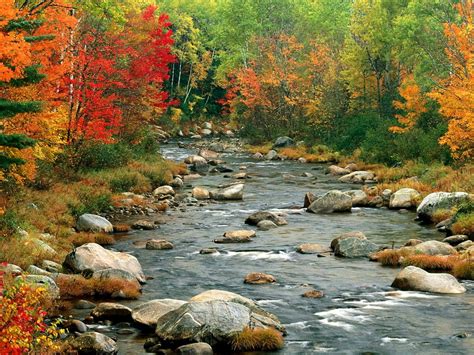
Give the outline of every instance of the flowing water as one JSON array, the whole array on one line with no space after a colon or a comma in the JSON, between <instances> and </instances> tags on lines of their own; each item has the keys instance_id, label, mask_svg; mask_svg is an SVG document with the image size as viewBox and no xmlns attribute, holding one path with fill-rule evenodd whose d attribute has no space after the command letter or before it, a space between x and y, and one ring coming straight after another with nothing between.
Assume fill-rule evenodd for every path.
<instances>
[{"instance_id":1,"label":"flowing water","mask_svg":"<svg viewBox=\"0 0 474 355\"><path fill-rule=\"evenodd\" d=\"M185 300L201 292L212 289L231 291L256 300L261 307L277 315L287 328L286 347L278 353L286 354L336 353L341 354L375 353L382 354L463 354L472 353L474 346L474 335L465 337L458 335L474 332L473 310L474 302L474 282L463 282L468 292L462 295L439 295L416 292L395 291L390 286L399 269L383 267L366 259L346 259L329 256L303 255L295 252L295 247L303 243L317 243L328 246L334 237L342 232L361 231L372 241L381 246L402 245L410 238L426 240L444 238L436 230L414 223L414 212L399 212L386 209L356 208L349 214L315 215L293 207L301 205L305 192L322 193L332 189L348 190L360 187L339 183L335 177L324 174L323 165L282 162L255 161L244 153L228 153L221 156L236 173L243 164L252 178L247 180L243 201L212 203L201 206L186 206L186 210L170 211L165 218L166 222L158 230L136 232L119 241L113 248L129 251L139 259L146 274L155 277L145 285L143 296L137 301L124 303L133 306L144 301L160 298L173 298ZM259 210L271 210L287 213L288 225L268 231L259 231L251 243L215 245L212 240L228 230L251 228L243 223L248 214ZM121 353L142 354L145 334L135 333L127 336L118 335ZM151 238L167 239L174 243L174 250L154 251L136 248L132 243ZM248 272L266 272L276 277L278 283L267 285L245 285L242 280ZM213 188L232 181L217 173L192 181L192 185ZM171 144L163 146L163 155L174 160L180 160L196 151ZM302 294L311 288L323 291L326 297L319 299L302 298ZM219 246L219 254L199 255L199 249ZM302 177L303 172L310 172L314 177ZM114 328L105 329L113 334Z\"/></svg>"}]
</instances>

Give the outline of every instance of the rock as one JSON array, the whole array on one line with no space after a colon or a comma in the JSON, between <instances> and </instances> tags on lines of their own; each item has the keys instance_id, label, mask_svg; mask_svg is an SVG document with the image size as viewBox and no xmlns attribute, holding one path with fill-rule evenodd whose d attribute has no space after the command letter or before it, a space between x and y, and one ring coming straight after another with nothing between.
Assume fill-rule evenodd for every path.
<instances>
[{"instance_id":1,"label":"rock","mask_svg":"<svg viewBox=\"0 0 474 355\"><path fill-rule=\"evenodd\" d=\"M278 158L278 154L275 150L271 150L265 155L265 159L268 160L276 160Z\"/></svg>"},{"instance_id":2,"label":"rock","mask_svg":"<svg viewBox=\"0 0 474 355\"><path fill-rule=\"evenodd\" d=\"M303 293L302 297L309 298L320 298L324 297L324 293L321 291L315 290L311 290L309 291L305 291L307 292Z\"/></svg>"},{"instance_id":3,"label":"rock","mask_svg":"<svg viewBox=\"0 0 474 355\"><path fill-rule=\"evenodd\" d=\"M452 223L453 222L453 218L451 217L442 221L435 225L435 227L438 231L445 232Z\"/></svg>"},{"instance_id":4,"label":"rock","mask_svg":"<svg viewBox=\"0 0 474 355\"><path fill-rule=\"evenodd\" d=\"M308 172L305 172L300 175L303 177L310 178L314 177L314 175Z\"/></svg>"},{"instance_id":5,"label":"rock","mask_svg":"<svg viewBox=\"0 0 474 355\"><path fill-rule=\"evenodd\" d=\"M208 149L201 149L198 154L202 157L207 160L217 159L219 156L219 154L218 153Z\"/></svg>"},{"instance_id":6,"label":"rock","mask_svg":"<svg viewBox=\"0 0 474 355\"><path fill-rule=\"evenodd\" d=\"M409 239L405 244L404 246L408 247L415 246L422 243L424 241L417 239Z\"/></svg>"},{"instance_id":7,"label":"rock","mask_svg":"<svg viewBox=\"0 0 474 355\"><path fill-rule=\"evenodd\" d=\"M216 200L242 200L243 196L244 184L236 184L229 187L221 189L211 192L211 198L212 198Z\"/></svg>"},{"instance_id":8,"label":"rock","mask_svg":"<svg viewBox=\"0 0 474 355\"><path fill-rule=\"evenodd\" d=\"M142 304L134 308L131 315L134 321L137 323L151 327L156 327L157 322L159 318L169 312L178 308L187 302L174 299L156 299Z\"/></svg>"},{"instance_id":9,"label":"rock","mask_svg":"<svg viewBox=\"0 0 474 355\"><path fill-rule=\"evenodd\" d=\"M344 167L346 168L343 169L349 170L351 172L357 171L358 170L358 166L354 163L351 163Z\"/></svg>"},{"instance_id":10,"label":"rock","mask_svg":"<svg viewBox=\"0 0 474 355\"><path fill-rule=\"evenodd\" d=\"M34 265L29 265L27 269L26 270L27 273L31 275L42 275L51 277L52 273L38 267Z\"/></svg>"},{"instance_id":11,"label":"rock","mask_svg":"<svg viewBox=\"0 0 474 355\"><path fill-rule=\"evenodd\" d=\"M249 235L236 235L232 236L226 236L219 238L217 238L213 241L216 243L222 244L233 243L246 243L251 242L251 239Z\"/></svg>"},{"instance_id":12,"label":"rock","mask_svg":"<svg viewBox=\"0 0 474 355\"><path fill-rule=\"evenodd\" d=\"M469 195L464 192L456 192L452 193L444 192L434 192L425 197L420 204L417 209L417 214L420 219L427 222L431 222L434 213L438 210L444 209L449 210L461 203L469 199Z\"/></svg>"},{"instance_id":13,"label":"rock","mask_svg":"<svg viewBox=\"0 0 474 355\"><path fill-rule=\"evenodd\" d=\"M230 130L226 130L225 135L230 138L234 137L235 136L234 132Z\"/></svg>"},{"instance_id":14,"label":"rock","mask_svg":"<svg viewBox=\"0 0 474 355\"><path fill-rule=\"evenodd\" d=\"M198 200L205 200L210 198L210 192L206 189L202 187L194 187L192 191L192 196Z\"/></svg>"},{"instance_id":15,"label":"rock","mask_svg":"<svg viewBox=\"0 0 474 355\"><path fill-rule=\"evenodd\" d=\"M171 186L167 185L165 185L157 188L153 191L153 195L157 197L168 196L166 195L172 196L176 195L174 190Z\"/></svg>"},{"instance_id":16,"label":"rock","mask_svg":"<svg viewBox=\"0 0 474 355\"><path fill-rule=\"evenodd\" d=\"M179 308L166 314L159 319L156 330L156 335L163 344L168 345L177 345L185 343L201 342L205 342L214 347L220 347L229 349L231 340L235 335L248 327L255 328L282 328L281 324L273 318L255 312L249 308L242 304L217 300L212 301L198 302L192 302L185 304ZM259 350L258 347L254 350Z\"/></svg>"},{"instance_id":17,"label":"rock","mask_svg":"<svg viewBox=\"0 0 474 355\"><path fill-rule=\"evenodd\" d=\"M247 174L248 173L242 172L241 173L237 173L233 175L232 174L232 178L237 179L247 179L249 178Z\"/></svg>"},{"instance_id":18,"label":"rock","mask_svg":"<svg viewBox=\"0 0 474 355\"><path fill-rule=\"evenodd\" d=\"M42 268L47 271L50 272L57 273L62 272L62 265L59 264L53 261L47 260L43 260L41 264Z\"/></svg>"},{"instance_id":19,"label":"rock","mask_svg":"<svg viewBox=\"0 0 474 355\"><path fill-rule=\"evenodd\" d=\"M322 213L345 212L350 212L352 207L352 199L349 195L337 190L333 190L326 193L322 196L317 198L307 209L308 212L317 213Z\"/></svg>"},{"instance_id":20,"label":"rock","mask_svg":"<svg viewBox=\"0 0 474 355\"><path fill-rule=\"evenodd\" d=\"M192 297L188 302L205 302L209 301L218 300L239 303L244 305L250 308L257 307L256 303L252 300L235 293L227 291L221 290L209 290L201 293Z\"/></svg>"},{"instance_id":21,"label":"rock","mask_svg":"<svg viewBox=\"0 0 474 355\"><path fill-rule=\"evenodd\" d=\"M48 244L44 241L40 239L36 238L29 238L24 245L26 247L32 247L40 251L41 251L42 254L46 254L50 256L53 256L57 254L56 250L55 250Z\"/></svg>"},{"instance_id":22,"label":"rock","mask_svg":"<svg viewBox=\"0 0 474 355\"><path fill-rule=\"evenodd\" d=\"M203 129L202 128L201 133L204 136L208 136L212 135L212 130L208 129Z\"/></svg>"},{"instance_id":23,"label":"rock","mask_svg":"<svg viewBox=\"0 0 474 355\"><path fill-rule=\"evenodd\" d=\"M418 201L421 197L420 193L412 188L402 188L397 191L391 195L389 204L389 208L394 209L410 209L416 207Z\"/></svg>"},{"instance_id":24,"label":"rock","mask_svg":"<svg viewBox=\"0 0 474 355\"><path fill-rule=\"evenodd\" d=\"M296 250L298 253L305 254L314 254L327 253L331 252L331 249L329 248L316 243L306 243L298 246Z\"/></svg>"},{"instance_id":25,"label":"rock","mask_svg":"<svg viewBox=\"0 0 474 355\"><path fill-rule=\"evenodd\" d=\"M212 123L210 122L204 122L203 127L204 129L208 129L211 130L212 128Z\"/></svg>"},{"instance_id":26,"label":"rock","mask_svg":"<svg viewBox=\"0 0 474 355\"><path fill-rule=\"evenodd\" d=\"M94 309L96 306L97 305L89 301L85 300L80 300L76 302L74 306L75 309Z\"/></svg>"},{"instance_id":27,"label":"rock","mask_svg":"<svg viewBox=\"0 0 474 355\"><path fill-rule=\"evenodd\" d=\"M42 288L46 289L48 295L53 299L58 299L60 296L60 290L53 279L48 276L42 275L28 275L24 276L17 276L14 281L21 280L25 283L31 287L36 288Z\"/></svg>"},{"instance_id":28,"label":"rock","mask_svg":"<svg viewBox=\"0 0 474 355\"><path fill-rule=\"evenodd\" d=\"M349 232L338 235L337 237L333 239L330 245L331 250L335 250L337 246L342 240L350 238L356 238L362 240L367 240L367 239L363 232L357 231L353 232Z\"/></svg>"},{"instance_id":29,"label":"rock","mask_svg":"<svg viewBox=\"0 0 474 355\"><path fill-rule=\"evenodd\" d=\"M130 273L135 276L138 281L142 283L146 281L146 279L139 262L134 256L125 253L108 250L95 243L87 243L77 248L66 256L63 266L70 269L74 272L79 273L85 270L92 270L93 272L106 269L116 269L123 270Z\"/></svg>"},{"instance_id":30,"label":"rock","mask_svg":"<svg viewBox=\"0 0 474 355\"><path fill-rule=\"evenodd\" d=\"M347 195L351 196L352 204L353 207L364 207L368 205L368 197L366 193L364 191L360 190L351 190L344 193L349 194Z\"/></svg>"},{"instance_id":31,"label":"rock","mask_svg":"<svg viewBox=\"0 0 474 355\"><path fill-rule=\"evenodd\" d=\"M258 229L263 231L267 231L271 229L273 229L279 227L273 222L269 220L263 220L257 223L257 227Z\"/></svg>"},{"instance_id":32,"label":"rock","mask_svg":"<svg viewBox=\"0 0 474 355\"><path fill-rule=\"evenodd\" d=\"M433 240L427 241L418 244L414 247L415 253L421 254L432 255L448 255L455 254L456 250L452 246L447 243L440 242L438 241Z\"/></svg>"},{"instance_id":33,"label":"rock","mask_svg":"<svg viewBox=\"0 0 474 355\"><path fill-rule=\"evenodd\" d=\"M294 142L291 138L286 136L282 136L277 138L273 145L273 148L280 148L294 146Z\"/></svg>"},{"instance_id":34,"label":"rock","mask_svg":"<svg viewBox=\"0 0 474 355\"><path fill-rule=\"evenodd\" d=\"M173 249L174 247L174 245L170 242L166 240L161 240L153 239L147 241L145 247L148 250L166 250Z\"/></svg>"},{"instance_id":35,"label":"rock","mask_svg":"<svg viewBox=\"0 0 474 355\"><path fill-rule=\"evenodd\" d=\"M93 316L95 320L108 320L116 322L127 322L131 320L132 310L126 306L116 303L107 302L103 302L98 304L91 312L91 316Z\"/></svg>"},{"instance_id":36,"label":"rock","mask_svg":"<svg viewBox=\"0 0 474 355\"><path fill-rule=\"evenodd\" d=\"M347 238L341 239L336 243L334 250L336 256L350 258L362 257L366 257L380 249L377 245L367 240L356 238L351 237Z\"/></svg>"},{"instance_id":37,"label":"rock","mask_svg":"<svg viewBox=\"0 0 474 355\"><path fill-rule=\"evenodd\" d=\"M252 155L252 157L253 159L260 160L264 159L264 155L259 152L258 152Z\"/></svg>"},{"instance_id":38,"label":"rock","mask_svg":"<svg viewBox=\"0 0 474 355\"><path fill-rule=\"evenodd\" d=\"M179 347L175 350L178 355L213 355L213 351L212 347L208 344L203 342L198 342L200 343L195 343L184 345Z\"/></svg>"},{"instance_id":39,"label":"rock","mask_svg":"<svg viewBox=\"0 0 474 355\"><path fill-rule=\"evenodd\" d=\"M329 173L336 176L339 175L346 175L352 172L348 169L342 168L338 166L334 165L332 165L328 167L328 173Z\"/></svg>"},{"instance_id":40,"label":"rock","mask_svg":"<svg viewBox=\"0 0 474 355\"><path fill-rule=\"evenodd\" d=\"M219 165L214 168L215 172L222 173L229 173L234 171L233 169L223 165Z\"/></svg>"},{"instance_id":41,"label":"rock","mask_svg":"<svg viewBox=\"0 0 474 355\"><path fill-rule=\"evenodd\" d=\"M259 272L254 272L247 274L244 280L244 283L249 284L262 284L275 283L276 279L271 275Z\"/></svg>"},{"instance_id":42,"label":"rock","mask_svg":"<svg viewBox=\"0 0 474 355\"><path fill-rule=\"evenodd\" d=\"M0 263L0 272L11 275L22 274L23 272L22 268L16 265L7 263L8 264L4 264Z\"/></svg>"},{"instance_id":43,"label":"rock","mask_svg":"<svg viewBox=\"0 0 474 355\"><path fill-rule=\"evenodd\" d=\"M157 226L152 222L144 220L140 220L136 222L132 225L133 230L134 229L141 230L153 230L157 228Z\"/></svg>"},{"instance_id":44,"label":"rock","mask_svg":"<svg viewBox=\"0 0 474 355\"><path fill-rule=\"evenodd\" d=\"M205 173L209 172L209 164L206 162L196 162L192 164L191 169L191 170L200 174L207 174Z\"/></svg>"},{"instance_id":45,"label":"rock","mask_svg":"<svg viewBox=\"0 0 474 355\"><path fill-rule=\"evenodd\" d=\"M80 333L84 333L88 331L88 328L86 324L79 320L74 319L72 320L67 320L62 322L62 327L66 328L70 333L74 333L76 332Z\"/></svg>"},{"instance_id":46,"label":"rock","mask_svg":"<svg viewBox=\"0 0 474 355\"><path fill-rule=\"evenodd\" d=\"M102 232L109 233L113 232L113 226L108 220L103 217L97 215L91 214L82 214L78 219L76 224L76 228L78 231L95 232Z\"/></svg>"},{"instance_id":47,"label":"rock","mask_svg":"<svg viewBox=\"0 0 474 355\"><path fill-rule=\"evenodd\" d=\"M456 245L455 249L459 252L463 252L469 249L474 246L474 241L469 240L464 242L463 242L457 245Z\"/></svg>"},{"instance_id":48,"label":"rock","mask_svg":"<svg viewBox=\"0 0 474 355\"><path fill-rule=\"evenodd\" d=\"M340 183L341 182L348 183L360 183L371 182L375 181L375 176L373 172L367 171L355 171L350 173L339 178Z\"/></svg>"},{"instance_id":49,"label":"rock","mask_svg":"<svg viewBox=\"0 0 474 355\"><path fill-rule=\"evenodd\" d=\"M236 231L231 231L225 232L223 236L226 238L252 238L256 237L256 232L252 230L234 230Z\"/></svg>"},{"instance_id":50,"label":"rock","mask_svg":"<svg viewBox=\"0 0 474 355\"><path fill-rule=\"evenodd\" d=\"M189 157L185 158L184 162L187 164L204 163L204 164L207 163L207 160L201 156L197 155L193 155L191 156L187 156Z\"/></svg>"},{"instance_id":51,"label":"rock","mask_svg":"<svg viewBox=\"0 0 474 355\"><path fill-rule=\"evenodd\" d=\"M261 212L256 212L252 214L246 218L245 223L249 225L258 225L259 221L267 220L272 222L276 224L277 226L286 225L287 223L284 219L273 213L264 211L259 211Z\"/></svg>"},{"instance_id":52,"label":"rock","mask_svg":"<svg viewBox=\"0 0 474 355\"><path fill-rule=\"evenodd\" d=\"M385 203L384 202L383 198L380 196L375 196L375 197L370 200L369 199L368 206L374 208L379 208L383 207Z\"/></svg>"},{"instance_id":53,"label":"rock","mask_svg":"<svg viewBox=\"0 0 474 355\"><path fill-rule=\"evenodd\" d=\"M123 286L127 288L127 292L131 292L133 287L137 294L141 291L141 286L137 279L134 275L129 272L124 270L118 269L108 268L110 269L105 269L96 271L92 274L91 278L99 280L104 282L114 280L126 281L126 285Z\"/></svg>"},{"instance_id":54,"label":"rock","mask_svg":"<svg viewBox=\"0 0 474 355\"><path fill-rule=\"evenodd\" d=\"M452 246L456 246L459 244L469 240L469 237L466 235L454 235L443 239L444 244L445 243L447 243L451 245Z\"/></svg>"},{"instance_id":55,"label":"rock","mask_svg":"<svg viewBox=\"0 0 474 355\"><path fill-rule=\"evenodd\" d=\"M317 197L312 193L311 192L307 192L305 195L304 199L304 203L303 207L306 208L307 208L315 201Z\"/></svg>"},{"instance_id":56,"label":"rock","mask_svg":"<svg viewBox=\"0 0 474 355\"><path fill-rule=\"evenodd\" d=\"M118 347L116 344L116 342L109 337L103 334L96 332L86 332L68 342L72 349L78 352L79 355L86 354L118 354Z\"/></svg>"},{"instance_id":57,"label":"rock","mask_svg":"<svg viewBox=\"0 0 474 355\"><path fill-rule=\"evenodd\" d=\"M444 273L429 273L415 266L408 266L399 272L392 284L392 287L404 290L422 291L427 292L449 294L457 294L466 292L466 289L458 282L454 276Z\"/></svg>"},{"instance_id":58,"label":"rock","mask_svg":"<svg viewBox=\"0 0 474 355\"><path fill-rule=\"evenodd\" d=\"M192 139L197 139L195 140L202 139L202 136L198 134L195 134L190 137Z\"/></svg>"},{"instance_id":59,"label":"rock","mask_svg":"<svg viewBox=\"0 0 474 355\"><path fill-rule=\"evenodd\" d=\"M211 254L218 253L218 249L214 248L203 248L205 249L201 249L199 253L204 255L207 254Z\"/></svg>"},{"instance_id":60,"label":"rock","mask_svg":"<svg viewBox=\"0 0 474 355\"><path fill-rule=\"evenodd\" d=\"M171 185L173 188L177 188L179 189L183 187L184 185L183 179L179 177L175 177L171 183Z\"/></svg>"},{"instance_id":61,"label":"rock","mask_svg":"<svg viewBox=\"0 0 474 355\"><path fill-rule=\"evenodd\" d=\"M300 157L298 160L298 162L303 164L307 163L307 159L303 157Z\"/></svg>"}]
</instances>

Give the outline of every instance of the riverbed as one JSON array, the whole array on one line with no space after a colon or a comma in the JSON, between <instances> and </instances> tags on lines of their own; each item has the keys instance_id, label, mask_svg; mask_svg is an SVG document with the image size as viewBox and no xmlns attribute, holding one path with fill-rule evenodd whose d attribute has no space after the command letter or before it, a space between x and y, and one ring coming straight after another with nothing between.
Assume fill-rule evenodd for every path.
<instances>
[{"instance_id":1,"label":"riverbed","mask_svg":"<svg viewBox=\"0 0 474 355\"><path fill-rule=\"evenodd\" d=\"M357 189L361 186L339 183L336 177L325 174L326 164L303 164L292 161L255 161L247 153L223 153L220 157L237 173L242 165L251 178L245 181L244 201L234 202L215 202L192 206L184 206L154 218L164 222L158 230L133 232L114 244L113 249L130 252L138 258L146 275L154 277L144 287L143 295L136 301L120 302L131 307L148 300L163 298L187 299L203 291L217 289L231 291L256 300L261 307L278 316L287 329L286 346L279 354L300 354L323 353L352 354L361 353L398 354L420 353L433 354L466 354L474 350L474 308L474 282L462 282L468 291L461 295L441 295L393 290L390 286L399 269L386 267L364 259L347 259L330 256L305 255L296 253L294 248L303 243L317 243L328 246L334 237L344 232L363 231L369 240L381 246L400 246L412 238L424 240L442 240L444 236L433 228L415 223L415 212L370 208L353 208L352 213L321 215L307 213L301 208L305 192L322 193L333 189L344 190ZM253 228L244 224L245 217L259 209L285 213L288 225L267 231L259 231L251 243L217 245L212 240L229 230ZM115 335L122 354L144 354L143 343L147 335L137 330L131 335ZM190 194L190 186L201 186L211 189L234 180L221 174L210 174L188 183L183 192ZM151 238L166 239L174 244L174 249L156 251L137 248L133 243ZM198 151L192 148L180 148L176 143L162 146L162 153L167 158L179 161ZM264 272L272 275L278 280L274 285L248 285L243 283L244 276L251 272ZM302 294L311 288L323 291L325 296L319 299L302 298ZM207 255L198 254L200 249L218 246L219 253ZM105 328L101 330L113 336L117 328ZM311 173L313 177L305 177L302 173Z\"/></svg>"}]
</instances>

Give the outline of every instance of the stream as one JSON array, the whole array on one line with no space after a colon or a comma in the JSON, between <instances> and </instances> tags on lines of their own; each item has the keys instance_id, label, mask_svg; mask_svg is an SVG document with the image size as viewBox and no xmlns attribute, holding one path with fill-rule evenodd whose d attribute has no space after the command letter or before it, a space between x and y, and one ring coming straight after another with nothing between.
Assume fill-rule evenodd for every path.
<instances>
[{"instance_id":1,"label":"stream","mask_svg":"<svg viewBox=\"0 0 474 355\"><path fill-rule=\"evenodd\" d=\"M254 161L247 153L224 153L220 156L236 173L243 164L252 178L245 181L244 200L236 202L215 202L172 210L165 215L153 218L166 221L158 230L133 232L118 241L112 248L130 252L138 258L146 275L154 277L146 284L139 300L120 302L130 307L149 300L163 298L187 299L206 290L219 289L230 291L255 300L264 309L278 316L287 329L286 346L279 354L301 354L324 353L351 354L369 353L386 354L468 354L474 350L474 324L473 317L474 295L474 282L462 282L468 291L461 295L441 295L393 290L390 286L399 269L386 267L364 259L347 259L330 256L305 255L296 253L294 248L303 243L317 243L328 246L334 237L344 232L363 231L368 239L381 246L402 245L410 238L425 240L442 240L444 236L433 228L414 223L415 212L368 208L353 208L352 213L321 215L307 213L293 207L302 205L305 193L310 191L317 194L333 189L346 190L357 189L361 186L339 183L336 177L325 175L325 164L302 164L292 161ZM287 213L288 225L267 231L257 231L257 237L247 244L214 244L213 239L230 230L255 228L244 224L245 217L259 209ZM138 332L127 335L115 335L115 327L99 330L117 338L121 354L144 354L143 343L149 335ZM174 243L175 249L156 251L136 248L132 243L151 238L166 239ZM233 181L222 174L211 174L185 184L211 189ZM190 148L179 148L176 143L161 146L165 158L180 161L198 151ZM251 272L263 272L273 275L277 280L277 284L259 285L243 284L244 275ZM320 299L302 298L302 294L312 288L323 291L326 296ZM199 249L218 246L220 253L200 256ZM302 176L306 171L314 175L310 178ZM184 191L190 195L190 190L187 186Z\"/></svg>"}]
</instances>

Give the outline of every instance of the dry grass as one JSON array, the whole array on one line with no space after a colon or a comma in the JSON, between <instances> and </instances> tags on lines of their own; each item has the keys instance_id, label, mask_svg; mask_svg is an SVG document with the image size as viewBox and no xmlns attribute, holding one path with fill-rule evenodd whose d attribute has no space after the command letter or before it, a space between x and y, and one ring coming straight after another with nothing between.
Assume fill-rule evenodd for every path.
<instances>
[{"instance_id":1,"label":"dry grass","mask_svg":"<svg viewBox=\"0 0 474 355\"><path fill-rule=\"evenodd\" d=\"M268 153L271 149L272 151L272 143L267 143L263 145L250 146L246 146L246 150L251 154L260 153L264 155Z\"/></svg>"},{"instance_id":2,"label":"dry grass","mask_svg":"<svg viewBox=\"0 0 474 355\"><path fill-rule=\"evenodd\" d=\"M66 299L70 298L87 297L109 297L115 293L122 291L126 298L131 299L137 299L140 295L140 287L137 281L136 282L119 279L98 280L93 278L87 279L80 275L61 275L55 279L60 291L61 297Z\"/></svg>"},{"instance_id":3,"label":"dry grass","mask_svg":"<svg viewBox=\"0 0 474 355\"><path fill-rule=\"evenodd\" d=\"M402 262L402 266L415 266L425 270L451 271L454 267L460 260L457 255L446 256L440 255L412 255L404 258Z\"/></svg>"},{"instance_id":4,"label":"dry grass","mask_svg":"<svg viewBox=\"0 0 474 355\"><path fill-rule=\"evenodd\" d=\"M380 263L385 266L398 266L400 263L400 259L408 256L414 252L409 249L387 249L378 252L373 255L371 259Z\"/></svg>"},{"instance_id":5,"label":"dry grass","mask_svg":"<svg viewBox=\"0 0 474 355\"><path fill-rule=\"evenodd\" d=\"M456 234L462 234L470 236L474 235L474 213L469 213L471 214L464 214L458 217L451 227L453 233Z\"/></svg>"},{"instance_id":6,"label":"dry grass","mask_svg":"<svg viewBox=\"0 0 474 355\"><path fill-rule=\"evenodd\" d=\"M132 228L128 225L126 224L115 224L114 226L113 224L113 229L114 233L126 233L130 231L131 229Z\"/></svg>"},{"instance_id":7,"label":"dry grass","mask_svg":"<svg viewBox=\"0 0 474 355\"><path fill-rule=\"evenodd\" d=\"M452 210L442 209L438 209L440 210L436 210L431 217L431 221L435 224L437 224L443 221L452 217L455 213L456 212Z\"/></svg>"},{"instance_id":8,"label":"dry grass","mask_svg":"<svg viewBox=\"0 0 474 355\"><path fill-rule=\"evenodd\" d=\"M94 243L105 246L107 245L111 245L115 244L115 240L113 236L103 233L77 233L71 237L71 243L76 247L89 243Z\"/></svg>"},{"instance_id":9,"label":"dry grass","mask_svg":"<svg viewBox=\"0 0 474 355\"><path fill-rule=\"evenodd\" d=\"M268 329L256 328L258 329L245 328L243 331L234 336L231 342L232 351L275 351L283 348L284 344L284 340L281 333L274 329L266 328Z\"/></svg>"},{"instance_id":10,"label":"dry grass","mask_svg":"<svg viewBox=\"0 0 474 355\"><path fill-rule=\"evenodd\" d=\"M453 266L452 271L453 275L458 278L461 279L470 280L474 280L474 259L470 258L470 259L461 260Z\"/></svg>"}]
</instances>

